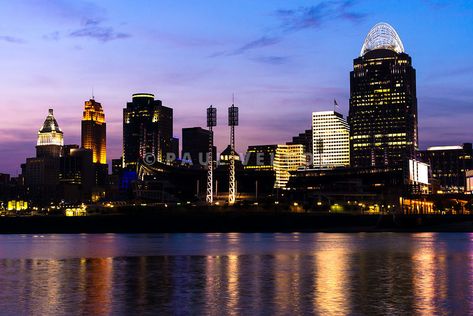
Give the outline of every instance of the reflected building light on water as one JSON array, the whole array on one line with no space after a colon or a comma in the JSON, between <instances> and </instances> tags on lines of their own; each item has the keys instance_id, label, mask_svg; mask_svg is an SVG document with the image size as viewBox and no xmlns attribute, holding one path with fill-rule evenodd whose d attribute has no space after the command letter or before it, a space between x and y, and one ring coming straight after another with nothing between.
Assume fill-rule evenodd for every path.
<instances>
[{"instance_id":1,"label":"reflected building light on water","mask_svg":"<svg viewBox=\"0 0 473 316\"><path fill-rule=\"evenodd\" d=\"M469 247L469 276L468 280L470 287L470 288L469 292L472 293L473 291L473 234L470 234ZM469 300L470 305L469 308L470 311L473 311L473 300Z\"/></svg>"},{"instance_id":2,"label":"reflected building light on water","mask_svg":"<svg viewBox=\"0 0 473 316\"><path fill-rule=\"evenodd\" d=\"M299 254L291 255L284 255L280 254L275 256L274 270L275 286L276 289L274 302L276 314L299 314L304 312L301 309L304 304L303 302L304 298L304 294L309 287L304 286L303 282L304 282L301 272L307 268L304 263L303 263Z\"/></svg>"},{"instance_id":3,"label":"reflected building light on water","mask_svg":"<svg viewBox=\"0 0 473 316\"><path fill-rule=\"evenodd\" d=\"M219 270L221 262L219 256L206 256L205 265L205 303L205 310L211 315L216 315L218 310L219 296L221 294L221 290L220 286L222 283L220 279L220 275Z\"/></svg>"},{"instance_id":4,"label":"reflected building light on water","mask_svg":"<svg viewBox=\"0 0 473 316\"><path fill-rule=\"evenodd\" d=\"M84 311L84 313L97 315L102 314L107 314L111 313L113 281L113 258L81 258L79 265L79 277L77 286L78 290L76 294L78 297L80 304L82 305L80 309Z\"/></svg>"},{"instance_id":5,"label":"reflected building light on water","mask_svg":"<svg viewBox=\"0 0 473 316\"><path fill-rule=\"evenodd\" d=\"M99 315L100 314L110 314L111 310L112 301L113 279L113 258L97 258L92 260L92 264L94 268L93 276L93 282L91 279L91 288L94 290L88 291L87 297L93 308L94 309L91 314Z\"/></svg>"},{"instance_id":6,"label":"reflected building light on water","mask_svg":"<svg viewBox=\"0 0 473 316\"><path fill-rule=\"evenodd\" d=\"M315 275L314 302L314 309L318 311L322 315L346 314L349 312L350 298L347 294L347 290L349 287L349 276L347 272L349 268L348 258L350 257L349 250L338 246L334 245L333 250L321 250L314 254L315 258Z\"/></svg>"},{"instance_id":7,"label":"reflected building light on water","mask_svg":"<svg viewBox=\"0 0 473 316\"><path fill-rule=\"evenodd\" d=\"M416 311L421 315L432 315L435 311L435 299L438 291L444 289L445 275L443 272L438 271L439 266L436 264L438 263L435 251L430 243L429 245L425 245L414 252L412 258L413 270L414 296L415 294L414 302ZM433 238L433 233L424 233L422 237L426 237ZM439 283L443 284L438 287Z\"/></svg>"},{"instance_id":8,"label":"reflected building light on water","mask_svg":"<svg viewBox=\"0 0 473 316\"><path fill-rule=\"evenodd\" d=\"M226 257L227 261L227 295L228 301L226 310L232 315L237 315L238 313L236 308L238 304L239 294L239 259L238 255L229 255Z\"/></svg>"}]
</instances>

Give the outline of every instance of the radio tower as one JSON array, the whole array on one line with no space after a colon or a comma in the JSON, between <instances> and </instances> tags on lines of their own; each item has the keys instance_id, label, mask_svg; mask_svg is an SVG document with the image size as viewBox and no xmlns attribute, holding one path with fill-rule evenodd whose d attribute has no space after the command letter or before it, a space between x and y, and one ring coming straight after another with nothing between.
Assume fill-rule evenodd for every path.
<instances>
[{"instance_id":1,"label":"radio tower","mask_svg":"<svg viewBox=\"0 0 473 316\"><path fill-rule=\"evenodd\" d=\"M232 106L228 108L228 124L230 127L230 144L231 152L230 156L229 189L229 195L228 199L229 205L235 204L236 198L236 194L235 171L235 126L238 126L238 107L234 107L234 97Z\"/></svg>"},{"instance_id":2,"label":"radio tower","mask_svg":"<svg viewBox=\"0 0 473 316\"><path fill-rule=\"evenodd\" d=\"M207 110L207 126L210 132L209 141L209 147L207 163L208 163L207 181L207 185L206 200L207 204L212 205L213 203L213 132L212 128L217 125L217 109L211 105Z\"/></svg>"}]
</instances>

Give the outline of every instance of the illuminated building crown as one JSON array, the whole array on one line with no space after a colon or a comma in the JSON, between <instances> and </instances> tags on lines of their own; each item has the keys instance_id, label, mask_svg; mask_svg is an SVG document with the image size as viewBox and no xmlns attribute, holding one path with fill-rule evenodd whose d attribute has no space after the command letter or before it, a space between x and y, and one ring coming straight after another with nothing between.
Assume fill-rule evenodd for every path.
<instances>
[{"instance_id":1,"label":"illuminated building crown","mask_svg":"<svg viewBox=\"0 0 473 316\"><path fill-rule=\"evenodd\" d=\"M392 26L386 23L382 22L377 24L371 29L366 37L359 56L363 56L370 51L378 49L386 49L391 50L397 53L401 53L404 52L403 44L399 36L395 30Z\"/></svg>"},{"instance_id":2,"label":"illuminated building crown","mask_svg":"<svg viewBox=\"0 0 473 316\"><path fill-rule=\"evenodd\" d=\"M63 133L58 124L53 114L53 109L49 109L49 113L44 122L38 133L37 146L49 145L56 145L63 146Z\"/></svg>"},{"instance_id":3,"label":"illuminated building crown","mask_svg":"<svg viewBox=\"0 0 473 316\"><path fill-rule=\"evenodd\" d=\"M105 117L103 109L101 105L101 103L97 102L93 99L89 99L91 100L85 102L85 107L83 113L83 120L86 121L94 121L98 123L105 123Z\"/></svg>"}]
</instances>

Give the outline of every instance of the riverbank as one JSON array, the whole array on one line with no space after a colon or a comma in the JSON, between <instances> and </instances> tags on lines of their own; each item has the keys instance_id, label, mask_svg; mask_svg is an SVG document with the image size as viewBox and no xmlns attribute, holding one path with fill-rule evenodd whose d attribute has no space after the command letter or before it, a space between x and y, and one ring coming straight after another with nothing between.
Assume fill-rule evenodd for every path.
<instances>
[{"instance_id":1,"label":"riverbank","mask_svg":"<svg viewBox=\"0 0 473 316\"><path fill-rule=\"evenodd\" d=\"M118 215L104 215L73 217L55 216L0 217L0 233L6 234L23 233L126 233L221 232L473 232L473 216L469 215L364 215L338 214L296 213L284 212L257 212L235 211L220 212L170 211L146 212L136 214Z\"/></svg>"}]
</instances>

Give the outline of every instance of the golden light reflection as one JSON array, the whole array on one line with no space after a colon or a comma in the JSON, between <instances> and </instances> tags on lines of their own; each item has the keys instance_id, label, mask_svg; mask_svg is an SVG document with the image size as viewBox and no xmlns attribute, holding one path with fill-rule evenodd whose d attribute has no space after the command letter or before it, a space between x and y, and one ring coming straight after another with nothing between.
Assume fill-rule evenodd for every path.
<instances>
[{"instance_id":1,"label":"golden light reflection","mask_svg":"<svg viewBox=\"0 0 473 316\"><path fill-rule=\"evenodd\" d=\"M220 293L220 289L219 285L221 284L219 276L219 269L221 262L220 257L216 256L206 256L205 269L205 293L206 311L211 315L216 315L218 307L218 297Z\"/></svg>"},{"instance_id":2,"label":"golden light reflection","mask_svg":"<svg viewBox=\"0 0 473 316\"><path fill-rule=\"evenodd\" d=\"M112 289L113 267L113 258L97 258L95 259L91 259L91 266L89 269L89 273L92 277L88 283L88 290L86 293L87 306L91 307L90 314L98 315L101 314L108 314L111 312L112 298Z\"/></svg>"},{"instance_id":3,"label":"golden light reflection","mask_svg":"<svg viewBox=\"0 0 473 316\"><path fill-rule=\"evenodd\" d=\"M288 309L292 303L291 298L291 283L292 269L291 256L286 255L282 254L277 254L275 257L275 268L274 273L275 285L275 297L274 299L277 310L277 314L286 314L290 312Z\"/></svg>"},{"instance_id":4,"label":"golden light reflection","mask_svg":"<svg viewBox=\"0 0 473 316\"><path fill-rule=\"evenodd\" d=\"M300 313L300 303L303 299L303 294L307 289L302 287L300 272L306 268L301 265L301 258L300 254L290 255L279 254L275 256L275 268L274 272L275 286L275 293L274 303L275 301L276 314L286 315ZM290 237L293 238L298 238L297 234Z\"/></svg>"},{"instance_id":5,"label":"golden light reflection","mask_svg":"<svg viewBox=\"0 0 473 316\"><path fill-rule=\"evenodd\" d=\"M438 307L435 303L440 298L445 299L447 295L447 282L445 272L446 266L445 257L436 255L435 235L434 233L423 233L415 235L418 238L425 238L425 242L413 252L412 261L413 268L414 302L416 311L421 315L431 315L438 311Z\"/></svg>"},{"instance_id":6,"label":"golden light reflection","mask_svg":"<svg viewBox=\"0 0 473 316\"><path fill-rule=\"evenodd\" d=\"M38 300L42 303L40 310L46 311L49 310L60 311L62 303L60 297L62 292L60 288L63 280L60 279L64 277L64 275L61 270L61 264L60 260L34 260L33 263L36 267L39 267L38 270L43 270L39 265L46 265L45 270L47 271L36 271L32 274L34 278L43 279L43 276L39 275L45 272L48 277L44 285L40 287L33 287L33 290L38 290L37 297L43 297L44 293L40 293L45 290L47 291L46 295L47 299ZM32 284L41 284L40 280L35 280Z\"/></svg>"},{"instance_id":7,"label":"golden light reflection","mask_svg":"<svg viewBox=\"0 0 473 316\"><path fill-rule=\"evenodd\" d=\"M314 308L318 310L321 315L341 315L346 314L349 308L349 298L347 295L350 281L348 271L351 268L348 266L349 250L346 248L342 248L338 245L334 245L332 249L322 249L315 253L315 264L316 274L314 294Z\"/></svg>"},{"instance_id":8,"label":"golden light reflection","mask_svg":"<svg viewBox=\"0 0 473 316\"><path fill-rule=\"evenodd\" d=\"M238 255L228 255L227 258L228 261L227 266L227 298L228 296L227 310L229 313L229 315L237 315L238 313L236 308L238 304L239 292L238 285L239 287Z\"/></svg>"}]
</instances>

